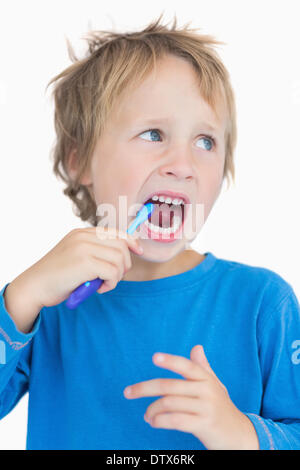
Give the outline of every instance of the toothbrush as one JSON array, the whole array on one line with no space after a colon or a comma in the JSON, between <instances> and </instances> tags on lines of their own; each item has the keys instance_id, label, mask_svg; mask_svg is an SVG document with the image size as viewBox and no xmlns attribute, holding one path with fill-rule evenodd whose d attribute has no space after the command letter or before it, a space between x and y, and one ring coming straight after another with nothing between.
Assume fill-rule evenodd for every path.
<instances>
[{"instance_id":1,"label":"toothbrush","mask_svg":"<svg viewBox=\"0 0 300 470\"><path fill-rule=\"evenodd\" d=\"M103 280L99 278L89 281L87 281L76 288L69 296L66 302L66 306L70 309L74 309L83 301L92 294L99 289L103 282ZM132 223L127 230L128 234L132 235L139 225L148 219L149 215L154 211L155 205L150 203L144 205L135 218Z\"/></svg>"}]
</instances>

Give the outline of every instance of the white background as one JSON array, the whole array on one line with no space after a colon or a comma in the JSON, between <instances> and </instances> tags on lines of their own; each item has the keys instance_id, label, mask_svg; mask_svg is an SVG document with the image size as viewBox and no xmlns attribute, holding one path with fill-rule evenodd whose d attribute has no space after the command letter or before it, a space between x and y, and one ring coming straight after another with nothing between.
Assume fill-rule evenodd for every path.
<instances>
[{"instance_id":1,"label":"white background","mask_svg":"<svg viewBox=\"0 0 300 470\"><path fill-rule=\"evenodd\" d=\"M299 1L250 0L214 0L204 1L154 0L150 2L111 0L49 0L5 1L0 2L0 153L0 199L1 203L0 260L0 289L34 263L55 245L70 229L87 226L72 213L72 203L62 194L63 186L53 175L49 153L54 141L53 104L50 98L51 87L45 94L45 88L50 79L71 64L67 52L65 37L69 38L79 57L85 50L85 42L80 38L90 29L113 29L122 32L142 29L164 11L164 23L172 22L175 12L180 26L192 20L191 27L201 28L201 32L212 35L228 44L217 49L230 73L236 97L238 120L238 143L235 155L236 169L236 186L226 190L226 183L202 231L191 246L199 252L211 251L215 256L273 270L291 284L300 300L299 251L300 229L299 217L300 187L299 181L300 159L300 50ZM28 393L0 423L0 449L25 449Z\"/></svg>"}]
</instances>

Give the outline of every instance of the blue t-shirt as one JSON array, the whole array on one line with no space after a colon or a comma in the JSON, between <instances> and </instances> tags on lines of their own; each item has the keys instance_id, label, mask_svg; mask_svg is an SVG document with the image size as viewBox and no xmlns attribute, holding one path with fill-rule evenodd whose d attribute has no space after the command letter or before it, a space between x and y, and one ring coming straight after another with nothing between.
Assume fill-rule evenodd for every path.
<instances>
[{"instance_id":1,"label":"blue t-shirt","mask_svg":"<svg viewBox=\"0 0 300 470\"><path fill-rule=\"evenodd\" d=\"M192 269L180 274L150 281L120 281L114 289L104 294L95 293L74 310L69 310L64 302L53 307L44 307L39 314L30 333L24 334L18 330L6 309L3 294L7 284L0 290L0 419L8 414L24 394L29 391L28 412L27 449L43 449L176 450L206 449L193 434L172 429L153 428L142 418L148 406L160 397L125 398L123 391L126 386L156 378L185 378L169 370L155 366L151 359L155 352L165 352L190 358L190 351L197 344L203 345L205 354L214 372L227 389L232 401L252 422L257 432L261 449L300 449L300 310L298 301L290 284L272 270L218 258L208 251L204 260Z\"/></svg>"}]
</instances>

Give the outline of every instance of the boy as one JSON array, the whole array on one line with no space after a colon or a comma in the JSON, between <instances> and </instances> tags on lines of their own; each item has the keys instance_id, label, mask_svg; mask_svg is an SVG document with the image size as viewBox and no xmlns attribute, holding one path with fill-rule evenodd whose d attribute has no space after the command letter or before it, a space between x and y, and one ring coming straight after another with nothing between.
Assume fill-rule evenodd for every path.
<instances>
[{"instance_id":1,"label":"boy","mask_svg":"<svg viewBox=\"0 0 300 470\"><path fill-rule=\"evenodd\" d=\"M181 228L192 221L197 203L203 205L205 221L220 192L224 177L234 176L233 156L236 140L236 120L234 98L228 73L213 47L217 42L213 38L176 27L176 19L170 31L159 20L142 31L130 34L94 33L89 38L89 53L82 61L73 56L74 64L54 78L56 144L54 148L54 172L66 182L65 194L74 202L81 220L88 220L93 227L72 230L45 256L1 289L0 332L6 350L0 371L0 418L4 417L29 390L27 449L300 449L300 425L299 304L291 286L277 274L267 269L216 258L210 251L203 255L186 248L195 236ZM118 216L125 215L118 205L119 195L127 196L129 206L151 200L156 206L156 228L147 222L131 237L119 225L97 226L97 209L105 202L116 208ZM73 311L64 304L67 297L81 283L98 277L105 280L101 288ZM172 235L165 216L167 204L179 218L181 229ZM125 214L127 227L133 218L132 214Z\"/></svg>"}]
</instances>

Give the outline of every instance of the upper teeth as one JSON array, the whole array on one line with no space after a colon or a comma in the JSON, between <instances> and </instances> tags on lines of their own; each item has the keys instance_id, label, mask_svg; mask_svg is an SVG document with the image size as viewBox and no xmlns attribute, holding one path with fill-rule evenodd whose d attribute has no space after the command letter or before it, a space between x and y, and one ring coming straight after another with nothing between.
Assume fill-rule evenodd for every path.
<instances>
[{"instance_id":1,"label":"upper teeth","mask_svg":"<svg viewBox=\"0 0 300 470\"><path fill-rule=\"evenodd\" d=\"M151 198L155 201L159 200L160 202L164 203L177 205L184 204L184 200L182 199L177 198L173 199L169 197L159 196L155 195Z\"/></svg>"}]
</instances>

